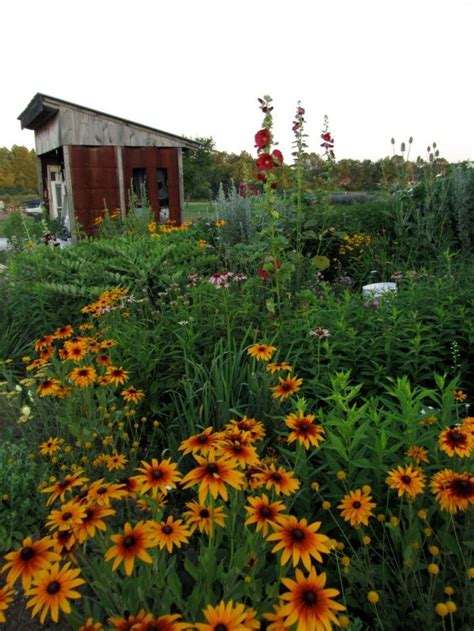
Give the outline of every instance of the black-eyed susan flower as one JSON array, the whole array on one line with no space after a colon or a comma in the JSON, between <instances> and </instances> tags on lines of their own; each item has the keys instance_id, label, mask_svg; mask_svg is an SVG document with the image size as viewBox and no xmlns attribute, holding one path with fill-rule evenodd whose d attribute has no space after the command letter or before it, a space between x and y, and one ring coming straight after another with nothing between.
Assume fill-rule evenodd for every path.
<instances>
[{"instance_id":1,"label":"black-eyed susan flower","mask_svg":"<svg viewBox=\"0 0 474 631\"><path fill-rule=\"evenodd\" d=\"M100 365L106 367L111 365L111 359L108 354L102 353L96 357L96 362Z\"/></svg>"},{"instance_id":2,"label":"black-eyed susan flower","mask_svg":"<svg viewBox=\"0 0 474 631\"><path fill-rule=\"evenodd\" d=\"M271 388L272 392L272 397L282 400L285 400L300 390L303 380L302 378L292 377L279 377L279 384Z\"/></svg>"},{"instance_id":3,"label":"black-eyed susan flower","mask_svg":"<svg viewBox=\"0 0 474 631\"><path fill-rule=\"evenodd\" d=\"M144 394L142 390L137 388L133 386L129 386L129 387L122 391L121 394L125 401L130 402L136 403L144 398Z\"/></svg>"},{"instance_id":4,"label":"black-eyed susan flower","mask_svg":"<svg viewBox=\"0 0 474 631\"><path fill-rule=\"evenodd\" d=\"M218 452L221 455L235 461L242 467L258 465L259 461L259 457L255 448L248 443L248 441L239 439L226 439L222 444Z\"/></svg>"},{"instance_id":5,"label":"black-eyed susan flower","mask_svg":"<svg viewBox=\"0 0 474 631\"><path fill-rule=\"evenodd\" d=\"M376 506L375 502L371 502L372 498L371 494L366 494L360 489L354 490L345 495L338 507L341 511L341 516L354 527L361 525L361 524L367 526L369 518L374 515L373 510Z\"/></svg>"},{"instance_id":6,"label":"black-eyed susan flower","mask_svg":"<svg viewBox=\"0 0 474 631\"><path fill-rule=\"evenodd\" d=\"M254 358L259 361L269 361L277 349L273 346L262 343L257 343L247 348L247 353Z\"/></svg>"},{"instance_id":7,"label":"black-eyed susan flower","mask_svg":"<svg viewBox=\"0 0 474 631\"><path fill-rule=\"evenodd\" d=\"M152 559L145 549L156 546L154 536L150 533L150 529L143 522L139 522L133 527L127 522L124 526L124 530L122 534L116 534L111 536L111 540L116 544L108 549L104 557L107 561L114 559L112 570L115 571L123 561L126 575L131 576L136 557L147 563L152 563Z\"/></svg>"},{"instance_id":8,"label":"black-eyed susan flower","mask_svg":"<svg viewBox=\"0 0 474 631\"><path fill-rule=\"evenodd\" d=\"M268 541L274 541L278 542L271 551L275 553L281 550L282 553L280 561L283 566L291 559L294 567L301 561L308 571L313 563L311 557L315 558L319 563L323 561L321 554L329 554L330 550L328 537L317 532L320 528L321 522L315 522L309 525L306 519L299 520L294 516L281 516L278 520L278 525L275 526L275 532L267 537Z\"/></svg>"},{"instance_id":9,"label":"black-eyed susan flower","mask_svg":"<svg viewBox=\"0 0 474 631\"><path fill-rule=\"evenodd\" d=\"M279 362L275 363L268 363L265 368L268 373L269 371L272 375L278 372L292 372L292 369L293 370L291 365L285 362Z\"/></svg>"},{"instance_id":10,"label":"black-eyed susan flower","mask_svg":"<svg viewBox=\"0 0 474 631\"><path fill-rule=\"evenodd\" d=\"M131 628L134 631L182 631L186 629L190 629L194 626L181 620L181 614L163 615L157 618L154 617L153 614L149 613L144 616L142 620L133 624Z\"/></svg>"},{"instance_id":11,"label":"black-eyed susan flower","mask_svg":"<svg viewBox=\"0 0 474 631\"><path fill-rule=\"evenodd\" d=\"M99 479L91 484L88 491L89 500L101 505L109 505L112 499L119 500L125 497L128 494L121 484L117 483L106 483L103 479Z\"/></svg>"},{"instance_id":12,"label":"black-eyed susan flower","mask_svg":"<svg viewBox=\"0 0 474 631\"><path fill-rule=\"evenodd\" d=\"M461 390L455 392L454 397L456 401L461 402L462 402L468 399L467 394L466 394Z\"/></svg>"},{"instance_id":13,"label":"black-eyed susan flower","mask_svg":"<svg viewBox=\"0 0 474 631\"><path fill-rule=\"evenodd\" d=\"M86 539L93 538L98 530L105 532L107 528L104 518L116 514L115 510L107 506L101 506L97 504L84 505L84 516L81 521L81 523L74 527L74 535L79 543L83 543Z\"/></svg>"},{"instance_id":14,"label":"black-eyed susan flower","mask_svg":"<svg viewBox=\"0 0 474 631\"><path fill-rule=\"evenodd\" d=\"M185 504L188 510L183 512L183 516L186 518L187 524L192 534L197 528L202 533L211 534L214 529L214 525L225 527L225 520L227 516L224 512L223 508L218 506L209 506L192 501Z\"/></svg>"},{"instance_id":15,"label":"black-eyed susan flower","mask_svg":"<svg viewBox=\"0 0 474 631\"><path fill-rule=\"evenodd\" d=\"M268 623L266 627L268 631L287 631L289 627L287 626L286 622L286 618L281 612L284 602L280 601L279 605L273 605L274 613L264 613L263 617Z\"/></svg>"},{"instance_id":16,"label":"black-eyed susan flower","mask_svg":"<svg viewBox=\"0 0 474 631\"><path fill-rule=\"evenodd\" d=\"M246 416L239 420L233 419L229 420L224 427L225 431L230 431L237 430L241 432L245 432L250 434L253 443L263 439L265 435L265 429L263 423L262 423L254 418L249 418Z\"/></svg>"},{"instance_id":17,"label":"black-eyed susan flower","mask_svg":"<svg viewBox=\"0 0 474 631\"><path fill-rule=\"evenodd\" d=\"M210 453L207 459L198 455L195 456L199 466L192 470L183 479L181 483L184 489L194 485L199 485L199 502L203 504L209 494L215 499L220 495L226 502L228 498L227 485L237 489L243 488L244 477L241 472L236 470L235 465L227 459L217 458L214 453Z\"/></svg>"},{"instance_id":18,"label":"black-eyed susan flower","mask_svg":"<svg viewBox=\"0 0 474 631\"><path fill-rule=\"evenodd\" d=\"M35 341L34 347L37 352L42 350L51 346L51 345L54 341L54 336L50 335L47 335Z\"/></svg>"},{"instance_id":19,"label":"black-eyed susan flower","mask_svg":"<svg viewBox=\"0 0 474 631\"><path fill-rule=\"evenodd\" d=\"M209 605L203 612L207 622L205 623L195 623L198 631L228 631L247 631L243 623L246 617L245 605L236 603L234 607L232 599L226 603L222 601L215 607Z\"/></svg>"},{"instance_id":20,"label":"black-eyed susan flower","mask_svg":"<svg viewBox=\"0 0 474 631\"><path fill-rule=\"evenodd\" d=\"M74 589L86 582L81 577L79 579L80 569L70 569L70 562L61 567L56 563L50 569L41 571L34 580L33 585L25 594L30 598L25 606L28 608L32 607L32 618L41 611L40 618L40 623L43 624L49 611L53 621L57 623L59 618L59 609L67 614L71 613L70 599L77 599L81 597L80 593Z\"/></svg>"},{"instance_id":21,"label":"black-eyed susan flower","mask_svg":"<svg viewBox=\"0 0 474 631\"><path fill-rule=\"evenodd\" d=\"M67 359L72 361L77 362L81 361L87 354L88 350L87 345L84 341L78 340L64 342L64 349L67 354Z\"/></svg>"},{"instance_id":22,"label":"black-eyed susan flower","mask_svg":"<svg viewBox=\"0 0 474 631\"><path fill-rule=\"evenodd\" d=\"M54 455L60 448L61 442L59 438L54 437L50 437L48 440L40 444L39 449L41 455Z\"/></svg>"},{"instance_id":23,"label":"black-eyed susan flower","mask_svg":"<svg viewBox=\"0 0 474 631\"><path fill-rule=\"evenodd\" d=\"M109 471L118 470L124 470L125 466L128 461L125 455L116 453L115 453L107 457L107 468Z\"/></svg>"},{"instance_id":24,"label":"black-eyed susan flower","mask_svg":"<svg viewBox=\"0 0 474 631\"><path fill-rule=\"evenodd\" d=\"M452 513L460 511L465 511L470 505L474 505L474 476L469 472L455 472L450 469L444 469L435 474L432 478L431 485L431 489L442 509Z\"/></svg>"},{"instance_id":25,"label":"black-eyed susan flower","mask_svg":"<svg viewBox=\"0 0 474 631\"><path fill-rule=\"evenodd\" d=\"M81 486L88 481L88 478L82 477L83 469L79 468L72 473L64 477L63 479L56 482L52 485L45 488L41 489L41 493L51 493L51 495L46 504L49 505L57 499L63 500L66 493L71 491L75 487Z\"/></svg>"},{"instance_id":26,"label":"black-eyed susan flower","mask_svg":"<svg viewBox=\"0 0 474 631\"><path fill-rule=\"evenodd\" d=\"M46 537L34 542L30 536L23 539L21 548L8 553L4 557L7 562L2 568L2 572L8 571L6 582L13 585L20 576L24 590L29 589L33 576L41 570L49 567L52 563L60 560L59 555L50 549L54 546L54 542L50 537Z\"/></svg>"},{"instance_id":27,"label":"black-eyed susan flower","mask_svg":"<svg viewBox=\"0 0 474 631\"><path fill-rule=\"evenodd\" d=\"M74 385L81 388L85 388L91 386L95 382L97 377L97 373L94 367L84 365L73 369L69 374L69 378Z\"/></svg>"},{"instance_id":28,"label":"black-eyed susan flower","mask_svg":"<svg viewBox=\"0 0 474 631\"><path fill-rule=\"evenodd\" d=\"M423 492L425 480L425 476L421 469L409 465L405 467L399 465L397 468L389 471L386 481L389 487L398 491L398 496L400 497L406 494L412 499L417 495Z\"/></svg>"},{"instance_id":29,"label":"black-eyed susan flower","mask_svg":"<svg viewBox=\"0 0 474 631\"><path fill-rule=\"evenodd\" d=\"M411 446L405 453L405 455L412 459L417 465L421 462L425 463L429 463L428 451L426 448L417 446Z\"/></svg>"},{"instance_id":30,"label":"black-eyed susan flower","mask_svg":"<svg viewBox=\"0 0 474 631\"><path fill-rule=\"evenodd\" d=\"M181 519L176 520L170 515L166 520L159 523L152 521L148 522L147 525L151 537L153 538L155 545L158 545L162 549L166 547L167 551L171 554L175 546L180 548L182 543L188 543L191 532Z\"/></svg>"},{"instance_id":31,"label":"black-eyed susan flower","mask_svg":"<svg viewBox=\"0 0 474 631\"><path fill-rule=\"evenodd\" d=\"M47 377L40 382L37 387L37 391L40 397L55 396L61 384L59 380Z\"/></svg>"},{"instance_id":32,"label":"black-eyed susan flower","mask_svg":"<svg viewBox=\"0 0 474 631\"><path fill-rule=\"evenodd\" d=\"M71 325L67 325L63 327L61 327L56 329L54 336L57 339L65 339L70 337L73 333L73 328Z\"/></svg>"},{"instance_id":33,"label":"black-eyed susan flower","mask_svg":"<svg viewBox=\"0 0 474 631\"><path fill-rule=\"evenodd\" d=\"M127 617L110 617L108 621L116 631L131 631L135 625L140 624L144 620L147 615L144 609L142 609L135 615L131 615L127 612Z\"/></svg>"},{"instance_id":34,"label":"black-eyed susan flower","mask_svg":"<svg viewBox=\"0 0 474 631\"><path fill-rule=\"evenodd\" d=\"M279 501L272 503L265 493L260 497L248 497L247 500L250 505L245 507L245 509L249 515L244 525L256 524L256 529L257 533L260 529L265 537L268 533L270 526L276 526L276 521L280 514L284 512L286 509L285 505Z\"/></svg>"},{"instance_id":35,"label":"black-eyed susan flower","mask_svg":"<svg viewBox=\"0 0 474 631\"><path fill-rule=\"evenodd\" d=\"M207 456L211 452L215 451L220 446L222 439L222 434L214 432L212 427L208 427L200 433L192 436L181 443L179 450L183 451L184 455L191 453L193 454L198 453L203 456Z\"/></svg>"},{"instance_id":36,"label":"black-eyed susan flower","mask_svg":"<svg viewBox=\"0 0 474 631\"><path fill-rule=\"evenodd\" d=\"M59 510L53 510L48 517L47 522L47 526L52 530L58 529L61 530L74 530L75 527L81 524L82 520L85 516L85 511L84 507L74 501L70 501L62 505Z\"/></svg>"},{"instance_id":37,"label":"black-eyed susan flower","mask_svg":"<svg viewBox=\"0 0 474 631\"><path fill-rule=\"evenodd\" d=\"M293 473L286 470L281 466L277 468L274 464L265 467L255 476L257 481L264 485L267 490L273 489L277 495L283 494L288 496L297 491L300 486L300 482L295 478Z\"/></svg>"},{"instance_id":38,"label":"black-eyed susan flower","mask_svg":"<svg viewBox=\"0 0 474 631\"><path fill-rule=\"evenodd\" d=\"M0 588L0 624L6 622L6 619L4 613L8 608L10 603L13 601L13 594L14 594L13 590L8 584Z\"/></svg>"},{"instance_id":39,"label":"black-eyed susan flower","mask_svg":"<svg viewBox=\"0 0 474 631\"><path fill-rule=\"evenodd\" d=\"M124 477L119 480L118 483L125 492L127 497L134 497L139 490L139 485L136 479L132 476L127 476L129 477Z\"/></svg>"},{"instance_id":40,"label":"black-eyed susan flower","mask_svg":"<svg viewBox=\"0 0 474 631\"><path fill-rule=\"evenodd\" d=\"M296 413L291 413L285 417L285 425L292 430L288 437L288 444L297 441L305 447L305 449L309 449L312 446L317 448L324 439L324 428L320 425L314 423L315 415L306 414L301 410Z\"/></svg>"},{"instance_id":41,"label":"black-eyed susan flower","mask_svg":"<svg viewBox=\"0 0 474 631\"><path fill-rule=\"evenodd\" d=\"M137 469L142 474L133 476L139 486L140 492L144 494L151 492L152 497L156 497L158 493L163 494L167 494L169 489L176 488L176 484L181 478L181 474L177 469L177 465L169 459L165 459L160 462L153 457L151 464L147 463L146 461L142 461L142 467Z\"/></svg>"},{"instance_id":42,"label":"black-eyed susan flower","mask_svg":"<svg viewBox=\"0 0 474 631\"><path fill-rule=\"evenodd\" d=\"M128 372L121 367L109 366L106 371L106 375L111 383L115 385L123 385L127 381L129 377Z\"/></svg>"},{"instance_id":43,"label":"black-eyed susan flower","mask_svg":"<svg viewBox=\"0 0 474 631\"><path fill-rule=\"evenodd\" d=\"M470 457L473 447L474 442L472 438L472 435L464 431L461 426L455 426L446 429L440 433L438 442L440 450L446 453L450 457L457 456L461 458Z\"/></svg>"},{"instance_id":44,"label":"black-eyed susan flower","mask_svg":"<svg viewBox=\"0 0 474 631\"><path fill-rule=\"evenodd\" d=\"M285 617L287 626L296 625L296 631L308 631L312 630L325 631L331 628L331 623L337 624L337 619L333 612L340 611L345 611L345 607L332 599L340 594L337 589L325 588L326 578L326 573L317 574L313 566L306 577L298 568L296 572L296 580L288 579L282 579L283 584L290 590L281 595L281 599L288 602L280 609L280 614Z\"/></svg>"}]
</instances>

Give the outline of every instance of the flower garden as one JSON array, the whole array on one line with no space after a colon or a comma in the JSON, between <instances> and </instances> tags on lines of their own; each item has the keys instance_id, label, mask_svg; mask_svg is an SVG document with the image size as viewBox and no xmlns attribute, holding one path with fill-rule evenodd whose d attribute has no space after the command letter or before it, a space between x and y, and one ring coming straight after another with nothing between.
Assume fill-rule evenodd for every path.
<instances>
[{"instance_id":1,"label":"flower garden","mask_svg":"<svg viewBox=\"0 0 474 631\"><path fill-rule=\"evenodd\" d=\"M105 212L97 239L85 239L66 251L40 246L13 255L1 277L3 325L1 336L0 557L0 627L138 631L252 631L326 631L330 629L473 629L474 417L470 416L474 343L474 265L467 218L474 200L458 190L472 191L472 170L437 173L435 158L422 169L415 184L407 164L401 162L400 185L390 198L390 211L373 214L355 208L336 214L321 193L310 197L304 183L305 112L299 103L293 123L295 153L293 181L283 182L280 169L285 159L273 139L271 98L260 99L263 122L256 136L256 175L216 200L216 218L179 226ZM379 280L397 282L397 292L364 297L361 286ZM320 139L329 164L334 158L334 140L326 124Z\"/></svg>"}]
</instances>

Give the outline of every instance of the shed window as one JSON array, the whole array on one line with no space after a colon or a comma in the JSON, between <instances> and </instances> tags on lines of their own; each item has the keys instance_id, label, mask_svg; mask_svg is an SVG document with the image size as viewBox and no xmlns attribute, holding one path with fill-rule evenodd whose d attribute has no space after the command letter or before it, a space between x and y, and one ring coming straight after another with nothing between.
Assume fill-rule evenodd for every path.
<instances>
[{"instance_id":1,"label":"shed window","mask_svg":"<svg viewBox=\"0 0 474 631\"><path fill-rule=\"evenodd\" d=\"M147 172L146 168L133 168L132 171L132 180L133 192L136 198L136 207L142 207L144 202L148 199L147 180Z\"/></svg>"},{"instance_id":2,"label":"shed window","mask_svg":"<svg viewBox=\"0 0 474 631\"><path fill-rule=\"evenodd\" d=\"M157 181L158 195L160 208L168 208L169 206L168 180L167 169L163 168L157 168Z\"/></svg>"}]
</instances>

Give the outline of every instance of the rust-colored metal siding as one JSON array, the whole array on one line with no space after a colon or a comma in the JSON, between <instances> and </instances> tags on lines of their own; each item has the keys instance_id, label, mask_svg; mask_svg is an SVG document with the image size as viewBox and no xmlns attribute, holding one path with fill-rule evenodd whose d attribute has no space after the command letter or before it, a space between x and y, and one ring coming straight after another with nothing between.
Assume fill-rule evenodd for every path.
<instances>
[{"instance_id":1,"label":"rust-colored metal siding","mask_svg":"<svg viewBox=\"0 0 474 631\"><path fill-rule=\"evenodd\" d=\"M161 168L167 170L170 219L179 224L181 223L181 205L179 180L178 149L174 148L140 147L124 147L123 152L124 179L127 199L130 190L132 178L132 169L137 168L145 168L147 172L148 196L151 207L157 219L159 219L159 200L157 180L157 169Z\"/></svg>"},{"instance_id":2,"label":"rust-colored metal siding","mask_svg":"<svg viewBox=\"0 0 474 631\"><path fill-rule=\"evenodd\" d=\"M112 210L120 206L119 186L115 150L113 146L99 147L71 146L71 170L75 215L77 220L85 231L91 235L95 232L95 219L102 215L105 207Z\"/></svg>"}]
</instances>

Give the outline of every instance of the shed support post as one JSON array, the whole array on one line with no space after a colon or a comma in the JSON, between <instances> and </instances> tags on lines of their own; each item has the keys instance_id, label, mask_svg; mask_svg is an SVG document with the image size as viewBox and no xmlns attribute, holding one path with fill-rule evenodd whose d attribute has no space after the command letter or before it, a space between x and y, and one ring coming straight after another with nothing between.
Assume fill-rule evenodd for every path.
<instances>
[{"instance_id":1,"label":"shed support post","mask_svg":"<svg viewBox=\"0 0 474 631\"><path fill-rule=\"evenodd\" d=\"M177 154L178 169L179 191L179 203L180 213L179 224L183 223L184 209L184 194L183 171L182 148L176 148Z\"/></svg>"},{"instance_id":2,"label":"shed support post","mask_svg":"<svg viewBox=\"0 0 474 631\"><path fill-rule=\"evenodd\" d=\"M74 203L72 176L71 165L71 149L70 145L63 145L64 169L64 173L66 186L68 209L71 233L71 239L73 243L77 242L78 237L76 227L76 221Z\"/></svg>"},{"instance_id":3,"label":"shed support post","mask_svg":"<svg viewBox=\"0 0 474 631\"><path fill-rule=\"evenodd\" d=\"M116 165L118 177L120 206L122 220L125 220L126 216L126 203L125 194L124 177L122 147L118 146L115 147L116 161Z\"/></svg>"}]
</instances>

